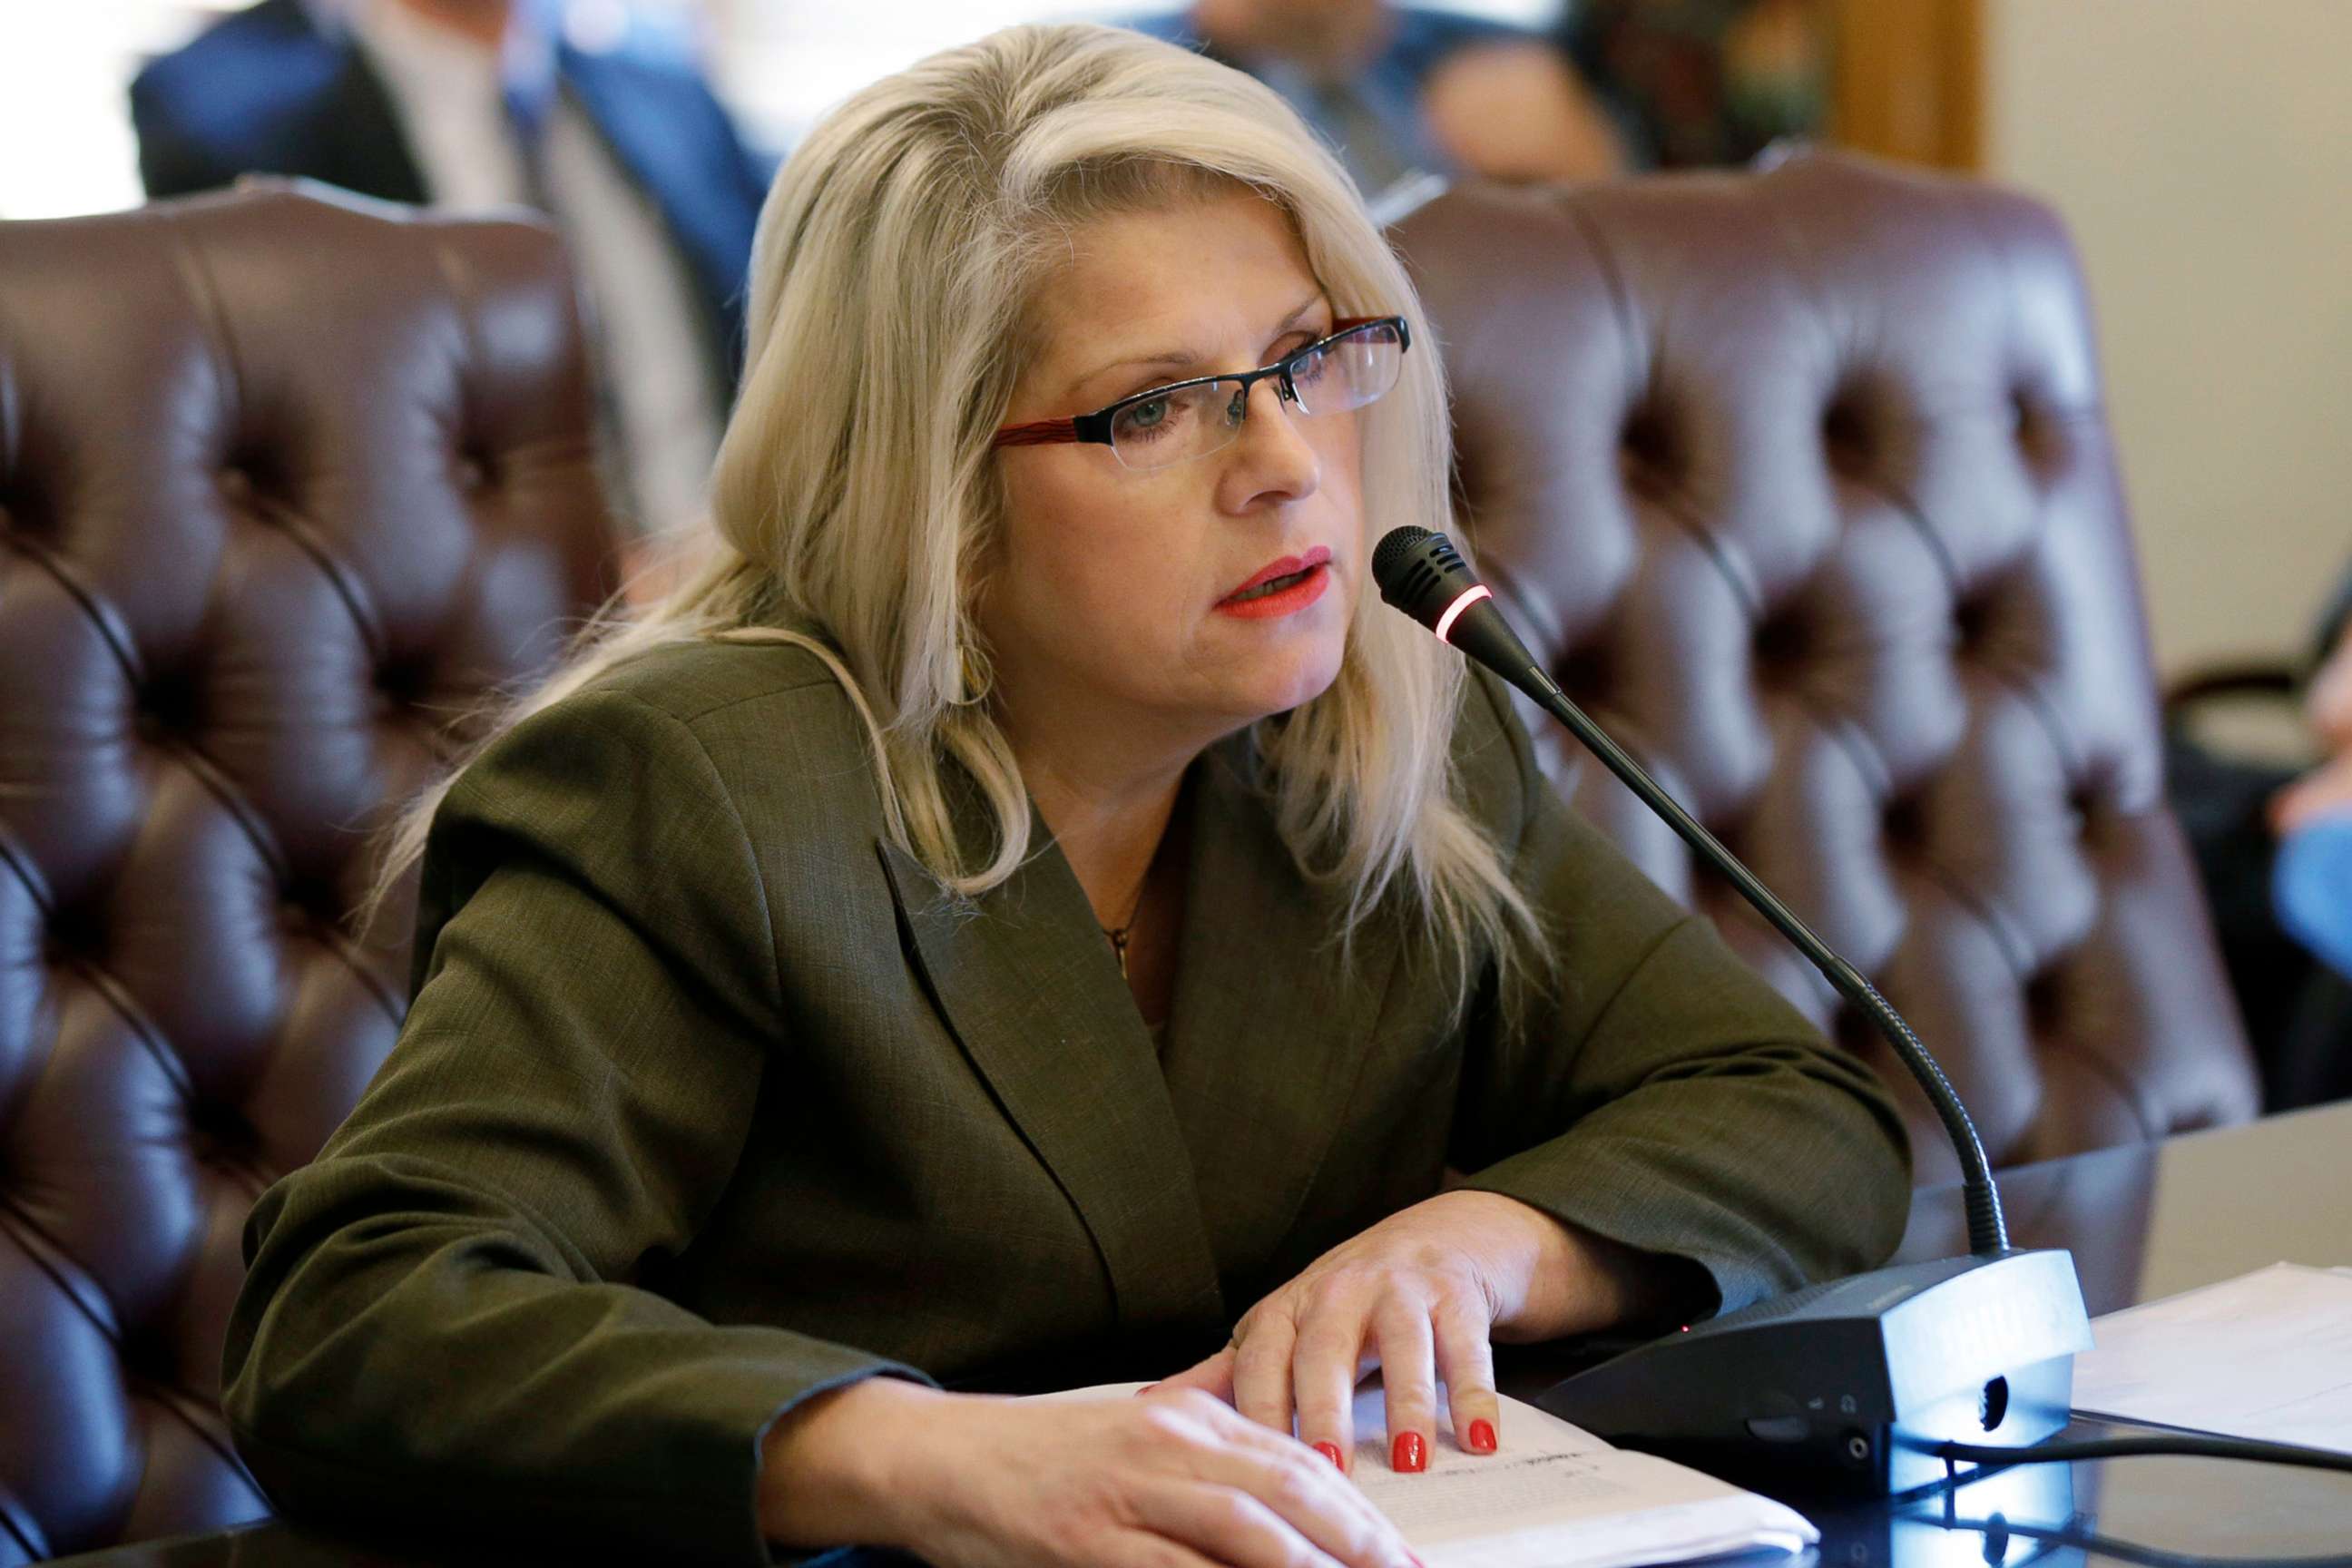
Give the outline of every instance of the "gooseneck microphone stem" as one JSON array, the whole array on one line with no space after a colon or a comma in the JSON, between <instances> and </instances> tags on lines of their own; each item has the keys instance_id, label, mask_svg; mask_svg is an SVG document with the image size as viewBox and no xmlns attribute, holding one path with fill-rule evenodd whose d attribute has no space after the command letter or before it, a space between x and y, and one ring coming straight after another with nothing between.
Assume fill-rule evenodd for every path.
<instances>
[{"instance_id":1,"label":"gooseneck microphone stem","mask_svg":"<svg viewBox=\"0 0 2352 1568\"><path fill-rule=\"evenodd\" d=\"M2005 1219L1980 1140L1960 1100L1937 1064L1907 1023L1853 965L1827 945L1735 856L1695 819L1535 664L1515 673L1499 668L1495 671L1544 707L1705 860L1718 872L1847 999L1869 1016L1925 1091L1961 1156L1971 1251L1987 1257L2008 1250Z\"/></svg>"},{"instance_id":2,"label":"gooseneck microphone stem","mask_svg":"<svg viewBox=\"0 0 2352 1568\"><path fill-rule=\"evenodd\" d=\"M1869 1017L1927 1095L1957 1152L1961 1165L1970 1248L1978 1256L1995 1257L2010 1249L2000 1198L1978 1131L1948 1079L1908 1024L1858 970L1830 947L1558 687L1520 641L1445 535L1407 526L1390 531L1376 551L1373 570L1384 598L1520 690L1551 714L1701 858L1720 874L1847 999Z\"/></svg>"}]
</instances>

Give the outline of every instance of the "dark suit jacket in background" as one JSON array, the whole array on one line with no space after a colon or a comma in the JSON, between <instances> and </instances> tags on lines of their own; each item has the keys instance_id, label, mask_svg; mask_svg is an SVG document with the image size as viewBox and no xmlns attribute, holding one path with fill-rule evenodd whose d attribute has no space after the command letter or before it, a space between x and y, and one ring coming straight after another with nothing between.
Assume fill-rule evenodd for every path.
<instances>
[{"instance_id":1,"label":"dark suit jacket in background","mask_svg":"<svg viewBox=\"0 0 2352 1568\"><path fill-rule=\"evenodd\" d=\"M1456 742L1477 812L1557 931L1567 979L1557 998L1486 986L1465 1024L1393 910L1374 917L1348 978L1328 944L1337 909L1285 853L1238 735L1205 754L1187 780L1191 850L1175 1000L1160 1060L1066 858L1047 843L1003 887L963 907L886 838L864 734L842 691L814 657L792 647L703 645L654 654L511 730L462 776L437 816L422 879L417 991L399 1045L320 1158L268 1189L245 1233L250 1273L227 1334L226 1404L241 1453L291 1513L529 1531L541 1551L630 1549L663 1560L764 1563L752 1503L761 1433L812 1393L878 1372L999 1391L1170 1373L1219 1346L1244 1310L1335 1244L1440 1189L1444 1167L1606 1237L1703 1264L1725 1306L1879 1262L1897 1241L1908 1202L1907 1145L1886 1094L1557 799L1496 685L1475 685Z\"/></svg>"},{"instance_id":2,"label":"dark suit jacket in background","mask_svg":"<svg viewBox=\"0 0 2352 1568\"><path fill-rule=\"evenodd\" d=\"M245 173L268 173L315 179L382 199L421 205L432 197L389 90L355 41L316 18L302 0L264 0L210 26L186 46L147 65L131 84L131 100L145 191L154 199L226 186ZM744 285L754 226L773 169L742 145L726 111L698 75L678 63L641 53L589 53L560 42L556 60L560 89L582 110L626 177L654 203L692 285L719 410L730 405L742 355Z\"/></svg>"}]
</instances>

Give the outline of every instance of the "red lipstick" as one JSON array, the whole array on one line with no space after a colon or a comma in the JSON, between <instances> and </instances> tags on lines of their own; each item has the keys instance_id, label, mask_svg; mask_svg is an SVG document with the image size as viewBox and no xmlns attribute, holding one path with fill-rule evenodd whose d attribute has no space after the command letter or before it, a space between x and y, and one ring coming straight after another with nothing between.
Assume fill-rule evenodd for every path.
<instances>
[{"instance_id":1,"label":"red lipstick","mask_svg":"<svg viewBox=\"0 0 2352 1568\"><path fill-rule=\"evenodd\" d=\"M1286 556L1270 563L1219 601L1215 607L1219 612L1243 618L1272 618L1297 612L1318 600L1328 586L1330 549L1318 545L1302 556Z\"/></svg>"}]
</instances>

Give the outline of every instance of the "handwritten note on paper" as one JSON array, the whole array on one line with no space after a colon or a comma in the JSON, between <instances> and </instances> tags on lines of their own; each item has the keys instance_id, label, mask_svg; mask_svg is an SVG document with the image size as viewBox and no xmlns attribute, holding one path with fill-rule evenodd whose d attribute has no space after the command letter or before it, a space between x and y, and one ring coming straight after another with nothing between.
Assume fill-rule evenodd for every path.
<instances>
[{"instance_id":1,"label":"handwritten note on paper","mask_svg":"<svg viewBox=\"0 0 2352 1568\"><path fill-rule=\"evenodd\" d=\"M2074 1405L2078 1411L2117 1419L2352 1453L2352 1270L2317 1268L2281 1263L2251 1274L2095 1320L2095 1349L2075 1359Z\"/></svg>"}]
</instances>

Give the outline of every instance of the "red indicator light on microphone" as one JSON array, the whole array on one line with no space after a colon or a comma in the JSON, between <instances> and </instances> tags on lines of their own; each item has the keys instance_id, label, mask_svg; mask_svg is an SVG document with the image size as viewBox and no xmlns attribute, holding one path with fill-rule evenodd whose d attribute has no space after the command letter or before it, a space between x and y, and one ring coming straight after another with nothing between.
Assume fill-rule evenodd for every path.
<instances>
[{"instance_id":1,"label":"red indicator light on microphone","mask_svg":"<svg viewBox=\"0 0 2352 1568\"><path fill-rule=\"evenodd\" d=\"M1439 617L1434 628L1435 635L1442 641L1450 642L1449 632L1453 624L1468 606L1481 599L1491 598L1490 591L1485 584L1479 584L1465 592L1451 604Z\"/></svg>"}]
</instances>

